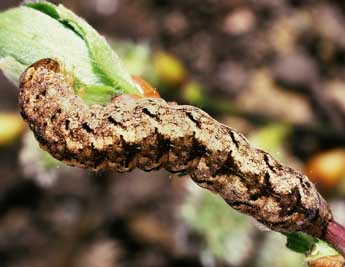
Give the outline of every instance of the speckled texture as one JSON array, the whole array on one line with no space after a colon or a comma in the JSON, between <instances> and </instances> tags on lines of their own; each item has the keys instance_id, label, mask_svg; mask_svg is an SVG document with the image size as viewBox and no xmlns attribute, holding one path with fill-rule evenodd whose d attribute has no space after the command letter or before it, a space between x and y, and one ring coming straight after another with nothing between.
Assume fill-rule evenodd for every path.
<instances>
[{"instance_id":1,"label":"speckled texture","mask_svg":"<svg viewBox=\"0 0 345 267\"><path fill-rule=\"evenodd\" d=\"M229 205L243 213L249 214L273 230L284 232L303 231L317 237L322 237L332 216L326 203L306 176L278 163L269 154L251 147L243 136L233 129L218 122L197 107L169 104L161 99L117 100L106 106L96 105L88 106L74 93L71 85L56 61L49 59L45 59L35 63L24 72L21 78L20 107L22 116L29 124L42 148L48 151L56 158L70 165L94 170L111 169L120 172L127 172L137 167L146 171L164 168L171 172L189 173L193 180L201 186L219 194Z\"/></svg>"}]
</instances>

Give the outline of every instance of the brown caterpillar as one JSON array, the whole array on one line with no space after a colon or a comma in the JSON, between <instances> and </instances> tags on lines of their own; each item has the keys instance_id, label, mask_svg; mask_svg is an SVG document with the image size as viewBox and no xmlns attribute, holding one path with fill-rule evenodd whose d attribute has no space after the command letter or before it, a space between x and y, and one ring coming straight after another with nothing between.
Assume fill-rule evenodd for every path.
<instances>
[{"instance_id":1,"label":"brown caterpillar","mask_svg":"<svg viewBox=\"0 0 345 267\"><path fill-rule=\"evenodd\" d=\"M95 170L110 168L119 172L127 172L137 167L143 170L148 171L164 168L171 172L188 173L197 184L221 195L228 204L243 213L249 214L273 230L284 232L303 231L317 237L322 237L332 216L326 203L306 176L276 162L269 154L251 147L242 135L229 127L218 122L201 110L192 106L169 104L161 99L143 99L128 101L121 100L115 101L106 106L97 105L87 106L80 97L74 94L73 89L57 62L51 59L44 59L35 63L24 72L21 78L20 107L22 116L29 124L42 148L48 151L56 158L70 165Z\"/></svg>"}]
</instances>

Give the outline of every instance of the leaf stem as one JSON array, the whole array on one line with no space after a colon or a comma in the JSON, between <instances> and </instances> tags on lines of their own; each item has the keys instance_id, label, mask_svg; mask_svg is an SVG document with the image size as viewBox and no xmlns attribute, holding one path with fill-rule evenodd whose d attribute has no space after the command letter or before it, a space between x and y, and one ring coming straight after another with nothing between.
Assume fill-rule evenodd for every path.
<instances>
[{"instance_id":1,"label":"leaf stem","mask_svg":"<svg viewBox=\"0 0 345 267\"><path fill-rule=\"evenodd\" d=\"M344 227L338 223L333 220L331 221L330 221L327 227L325 237L324 235L324 240L330 244L336 249L338 250L341 255L345 257L345 227Z\"/></svg>"}]
</instances>

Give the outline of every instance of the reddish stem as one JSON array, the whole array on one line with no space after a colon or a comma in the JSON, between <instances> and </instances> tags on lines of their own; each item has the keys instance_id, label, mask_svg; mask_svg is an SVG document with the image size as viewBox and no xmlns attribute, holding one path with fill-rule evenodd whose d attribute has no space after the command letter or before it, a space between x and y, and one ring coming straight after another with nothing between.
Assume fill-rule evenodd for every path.
<instances>
[{"instance_id":1,"label":"reddish stem","mask_svg":"<svg viewBox=\"0 0 345 267\"><path fill-rule=\"evenodd\" d=\"M335 221L331 221L328 225L326 231L326 233L324 239L336 249L345 257L345 228L336 222Z\"/></svg>"}]
</instances>

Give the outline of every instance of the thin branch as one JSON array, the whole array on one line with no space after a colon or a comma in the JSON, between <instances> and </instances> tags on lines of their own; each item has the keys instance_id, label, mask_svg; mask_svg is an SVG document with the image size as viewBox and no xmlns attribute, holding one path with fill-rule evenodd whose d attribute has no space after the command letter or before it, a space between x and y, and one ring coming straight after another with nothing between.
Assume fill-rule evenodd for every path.
<instances>
[{"instance_id":1,"label":"thin branch","mask_svg":"<svg viewBox=\"0 0 345 267\"><path fill-rule=\"evenodd\" d=\"M345 228L336 222L335 221L331 221L328 225L326 230L326 234L325 235L324 240L330 244L336 249L344 256L345 246Z\"/></svg>"}]
</instances>

